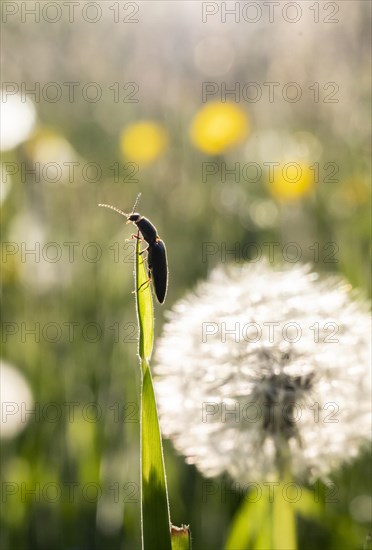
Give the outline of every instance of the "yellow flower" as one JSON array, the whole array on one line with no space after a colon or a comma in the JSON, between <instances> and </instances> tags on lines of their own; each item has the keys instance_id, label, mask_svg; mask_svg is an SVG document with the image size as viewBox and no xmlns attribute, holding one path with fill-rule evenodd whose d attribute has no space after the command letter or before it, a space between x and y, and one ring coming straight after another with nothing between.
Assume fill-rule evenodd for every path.
<instances>
[{"instance_id":1,"label":"yellow flower","mask_svg":"<svg viewBox=\"0 0 372 550\"><path fill-rule=\"evenodd\" d=\"M270 193L277 199L284 201L291 201L296 200L309 193L315 185L314 171L307 165L302 162L292 162L282 163L278 166L270 167L268 186Z\"/></svg>"},{"instance_id":2,"label":"yellow flower","mask_svg":"<svg viewBox=\"0 0 372 550\"><path fill-rule=\"evenodd\" d=\"M144 121L128 125L123 131L121 135L121 149L125 157L131 161L143 164L148 164L152 162L161 155L165 148L167 143L167 136L166 132L159 124L149 121Z\"/></svg>"},{"instance_id":3,"label":"yellow flower","mask_svg":"<svg viewBox=\"0 0 372 550\"><path fill-rule=\"evenodd\" d=\"M203 152L212 155L220 154L229 148L242 142L248 134L248 119L246 113L239 107L232 103L210 102L201 109L195 116L191 124L190 133L193 144Z\"/></svg>"}]
</instances>

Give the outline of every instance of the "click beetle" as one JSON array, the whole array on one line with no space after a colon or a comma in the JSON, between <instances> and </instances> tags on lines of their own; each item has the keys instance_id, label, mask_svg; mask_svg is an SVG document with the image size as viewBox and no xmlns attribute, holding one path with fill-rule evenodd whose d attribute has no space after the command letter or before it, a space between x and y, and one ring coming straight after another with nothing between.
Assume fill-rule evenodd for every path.
<instances>
[{"instance_id":1,"label":"click beetle","mask_svg":"<svg viewBox=\"0 0 372 550\"><path fill-rule=\"evenodd\" d=\"M148 246L145 250L148 250L147 262L148 260L148 274L149 278L153 283L156 297L159 303L163 304L167 293L168 275L168 270L166 248L164 243L157 234L157 230L153 224L146 218L140 214L134 212L140 198L141 194L138 194L131 214L128 214L113 206L106 204L99 204L98 206L112 209L127 218L127 223L131 222L135 224L142 235L143 239L147 242Z\"/></svg>"}]
</instances>

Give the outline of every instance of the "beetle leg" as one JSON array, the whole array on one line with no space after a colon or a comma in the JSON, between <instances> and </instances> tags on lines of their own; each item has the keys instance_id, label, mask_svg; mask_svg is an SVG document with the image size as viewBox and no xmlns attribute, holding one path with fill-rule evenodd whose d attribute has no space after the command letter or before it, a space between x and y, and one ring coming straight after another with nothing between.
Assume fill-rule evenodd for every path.
<instances>
[{"instance_id":1,"label":"beetle leg","mask_svg":"<svg viewBox=\"0 0 372 550\"><path fill-rule=\"evenodd\" d=\"M147 280L143 283L142 283L138 289L131 292L134 293L139 292L139 291L142 287L148 283L149 283L151 282L151 278L150 278Z\"/></svg>"},{"instance_id":2,"label":"beetle leg","mask_svg":"<svg viewBox=\"0 0 372 550\"><path fill-rule=\"evenodd\" d=\"M134 234L132 234L130 238L125 239L127 242L133 239L134 238L135 238L141 241L144 241L143 237L139 237L138 235Z\"/></svg>"}]
</instances>

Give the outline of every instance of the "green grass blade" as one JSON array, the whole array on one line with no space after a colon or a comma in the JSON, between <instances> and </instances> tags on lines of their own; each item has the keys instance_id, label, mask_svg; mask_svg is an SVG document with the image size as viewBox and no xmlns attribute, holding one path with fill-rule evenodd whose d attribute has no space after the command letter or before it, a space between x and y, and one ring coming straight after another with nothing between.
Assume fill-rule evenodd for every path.
<instances>
[{"instance_id":1,"label":"green grass blade","mask_svg":"<svg viewBox=\"0 0 372 550\"><path fill-rule=\"evenodd\" d=\"M246 498L242 503L233 520L227 540L225 544L225 550L247 550L248 548L252 548L252 542L256 540L259 535L268 513L268 500L262 497L255 502Z\"/></svg>"},{"instance_id":2,"label":"green grass blade","mask_svg":"<svg viewBox=\"0 0 372 550\"><path fill-rule=\"evenodd\" d=\"M272 505L272 527L272 548L276 550L296 550L297 546L296 541L295 508L294 503L289 501L285 496L285 491L288 484L280 483L280 485L275 492Z\"/></svg>"},{"instance_id":3,"label":"green grass blade","mask_svg":"<svg viewBox=\"0 0 372 550\"><path fill-rule=\"evenodd\" d=\"M180 527L172 526L171 532L172 550L191 550L191 537L188 525Z\"/></svg>"},{"instance_id":4,"label":"green grass blade","mask_svg":"<svg viewBox=\"0 0 372 550\"><path fill-rule=\"evenodd\" d=\"M143 378L142 403L142 449L142 524L143 546L144 550L171 550L171 543L169 509L163 458L162 446L155 399L150 369L146 368Z\"/></svg>"},{"instance_id":5,"label":"green grass blade","mask_svg":"<svg viewBox=\"0 0 372 550\"><path fill-rule=\"evenodd\" d=\"M151 283L146 283L148 276L143 256L140 254L141 248L139 239L137 239L136 250L136 268L135 272L137 312L139 325L139 355L142 361L142 368L146 369L152 353L154 333L154 322L153 303L151 289Z\"/></svg>"},{"instance_id":6,"label":"green grass blade","mask_svg":"<svg viewBox=\"0 0 372 550\"><path fill-rule=\"evenodd\" d=\"M246 498L237 512L231 526L227 541L225 545L225 550L246 550L250 549L259 550L296 550L296 534L295 513L296 505L287 498L287 493L290 483L281 482L275 484L273 497L270 499L268 494L263 494L255 503Z\"/></svg>"},{"instance_id":7,"label":"green grass blade","mask_svg":"<svg viewBox=\"0 0 372 550\"><path fill-rule=\"evenodd\" d=\"M302 488L301 498L294 504L296 513L306 518L312 518L316 520L322 520L324 516L324 512L321 499L320 498L317 502L315 493L306 488Z\"/></svg>"},{"instance_id":8,"label":"green grass blade","mask_svg":"<svg viewBox=\"0 0 372 550\"><path fill-rule=\"evenodd\" d=\"M142 545L144 550L171 550L171 539L169 510L162 445L156 403L151 374L148 362L151 356L153 345L154 320L152 294L143 258L140 252L140 241L137 239L136 254L136 268L135 275L137 312L139 325L139 355L141 360L142 374L141 417L141 489L142 511Z\"/></svg>"}]
</instances>

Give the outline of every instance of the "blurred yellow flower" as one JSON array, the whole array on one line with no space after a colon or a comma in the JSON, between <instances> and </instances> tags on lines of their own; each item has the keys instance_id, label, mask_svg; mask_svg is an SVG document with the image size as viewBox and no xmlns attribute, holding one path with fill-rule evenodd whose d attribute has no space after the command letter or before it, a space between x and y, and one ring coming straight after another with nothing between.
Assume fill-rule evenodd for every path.
<instances>
[{"instance_id":1,"label":"blurred yellow flower","mask_svg":"<svg viewBox=\"0 0 372 550\"><path fill-rule=\"evenodd\" d=\"M212 155L220 154L229 148L242 142L248 134L248 119L246 113L239 107L232 103L210 102L197 112L192 122L190 130L190 134L193 144L199 149L205 153Z\"/></svg>"},{"instance_id":2,"label":"blurred yellow flower","mask_svg":"<svg viewBox=\"0 0 372 550\"><path fill-rule=\"evenodd\" d=\"M165 148L167 143L167 135L165 129L158 124L150 121L144 121L131 124L125 127L121 135L121 149L125 157L131 161L143 164L148 164L152 162L161 155Z\"/></svg>"},{"instance_id":3,"label":"blurred yellow flower","mask_svg":"<svg viewBox=\"0 0 372 550\"><path fill-rule=\"evenodd\" d=\"M276 166L270 167L270 171L268 181L268 187L271 194L277 199L284 201L291 201L296 200L309 193L315 185L315 175L313 170L307 165L302 162L287 162Z\"/></svg>"}]
</instances>

